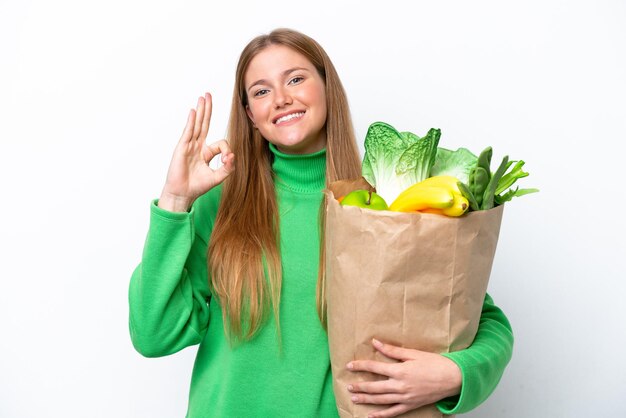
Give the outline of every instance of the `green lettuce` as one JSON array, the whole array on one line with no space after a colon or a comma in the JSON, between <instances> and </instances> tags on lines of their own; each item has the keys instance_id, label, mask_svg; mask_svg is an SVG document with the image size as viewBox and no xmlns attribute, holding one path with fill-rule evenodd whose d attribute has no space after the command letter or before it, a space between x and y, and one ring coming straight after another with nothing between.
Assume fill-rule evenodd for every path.
<instances>
[{"instance_id":1,"label":"green lettuce","mask_svg":"<svg viewBox=\"0 0 626 418\"><path fill-rule=\"evenodd\" d=\"M364 143L365 151L362 167L362 175L368 182L376 188L376 192L390 205L402 191L414 184L428 178L436 157L438 144L441 134L440 129L430 129L423 139L410 132L399 132L390 125L383 122L374 122L368 129Z\"/></svg>"},{"instance_id":2,"label":"green lettuce","mask_svg":"<svg viewBox=\"0 0 626 418\"><path fill-rule=\"evenodd\" d=\"M431 176L446 175L452 176L456 178L460 181L467 184L469 179L469 175L471 171L477 164L478 157L466 148L460 148L454 151L439 147L437 152L435 162L431 170Z\"/></svg>"}]
</instances>

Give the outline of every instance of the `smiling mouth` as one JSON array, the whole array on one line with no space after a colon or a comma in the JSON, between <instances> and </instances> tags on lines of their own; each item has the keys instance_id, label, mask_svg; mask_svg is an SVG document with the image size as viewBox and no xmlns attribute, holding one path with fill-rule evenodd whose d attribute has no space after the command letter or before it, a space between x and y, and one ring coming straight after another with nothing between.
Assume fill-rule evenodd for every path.
<instances>
[{"instance_id":1,"label":"smiling mouth","mask_svg":"<svg viewBox=\"0 0 626 418\"><path fill-rule=\"evenodd\" d=\"M281 117L275 120L273 123L277 125L295 119L301 118L305 113L306 112L295 112Z\"/></svg>"}]
</instances>

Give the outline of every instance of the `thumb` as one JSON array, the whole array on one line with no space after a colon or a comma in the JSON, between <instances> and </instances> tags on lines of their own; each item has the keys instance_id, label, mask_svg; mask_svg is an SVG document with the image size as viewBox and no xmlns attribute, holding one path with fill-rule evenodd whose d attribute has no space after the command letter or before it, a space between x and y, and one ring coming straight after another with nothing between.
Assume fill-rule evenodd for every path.
<instances>
[{"instance_id":1,"label":"thumb","mask_svg":"<svg viewBox=\"0 0 626 418\"><path fill-rule=\"evenodd\" d=\"M389 344L385 344L376 339L372 339L372 343L375 348L384 355L391 358L403 361L411 360L416 358L416 350L400 347Z\"/></svg>"}]
</instances>

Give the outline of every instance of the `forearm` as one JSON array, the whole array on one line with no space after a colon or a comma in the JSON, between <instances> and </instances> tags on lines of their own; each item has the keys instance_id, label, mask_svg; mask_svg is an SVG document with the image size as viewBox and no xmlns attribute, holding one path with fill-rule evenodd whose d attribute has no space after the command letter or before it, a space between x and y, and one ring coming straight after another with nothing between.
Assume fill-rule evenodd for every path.
<instances>
[{"instance_id":1,"label":"forearm","mask_svg":"<svg viewBox=\"0 0 626 418\"><path fill-rule=\"evenodd\" d=\"M513 338L512 329L506 316L494 303L488 294L484 303L478 330L475 338L471 346L464 350L442 354L459 365L462 375L462 383L460 395L441 400L437 405L442 412L449 414L454 414L467 412L477 407L491 394L497 385L512 355L513 347Z\"/></svg>"},{"instance_id":2,"label":"forearm","mask_svg":"<svg viewBox=\"0 0 626 418\"><path fill-rule=\"evenodd\" d=\"M193 284L192 274L206 276L206 268L204 264L206 245L196 240L191 213L167 213L153 205L149 232L145 244L141 263L133 272L129 289L129 325L131 338L136 349L145 356L153 357L170 354L190 345L200 342L208 320L208 310L205 293L209 291Z\"/></svg>"}]
</instances>

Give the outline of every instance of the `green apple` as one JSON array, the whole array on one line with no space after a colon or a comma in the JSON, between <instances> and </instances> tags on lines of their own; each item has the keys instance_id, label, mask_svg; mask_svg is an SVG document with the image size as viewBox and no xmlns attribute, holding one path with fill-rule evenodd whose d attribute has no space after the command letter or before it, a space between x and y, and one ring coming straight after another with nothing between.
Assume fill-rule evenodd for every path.
<instances>
[{"instance_id":1,"label":"green apple","mask_svg":"<svg viewBox=\"0 0 626 418\"><path fill-rule=\"evenodd\" d=\"M341 205L355 206L368 209L379 210L388 210L388 206L384 199L379 195L373 192L366 190L355 190L346 195L341 201Z\"/></svg>"}]
</instances>

